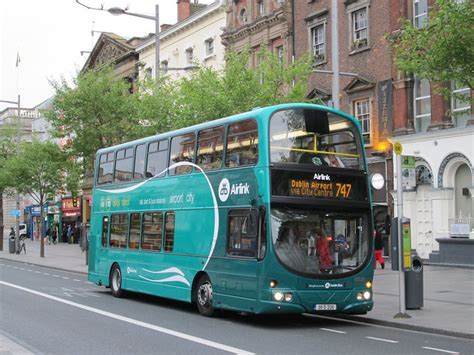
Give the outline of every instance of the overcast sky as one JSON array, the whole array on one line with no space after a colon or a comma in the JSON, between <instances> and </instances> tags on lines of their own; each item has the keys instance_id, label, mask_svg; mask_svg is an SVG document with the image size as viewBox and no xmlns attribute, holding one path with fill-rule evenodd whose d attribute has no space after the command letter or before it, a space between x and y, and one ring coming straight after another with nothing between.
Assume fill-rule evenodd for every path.
<instances>
[{"instance_id":1,"label":"overcast sky","mask_svg":"<svg viewBox=\"0 0 474 355\"><path fill-rule=\"evenodd\" d=\"M104 11L93 11L79 5L73 0L1 0L0 10L0 100L17 101L17 95L21 94L21 107L28 108L35 106L52 96L54 92L48 80L59 80L63 76L70 84L87 59L88 53L81 56L81 51L91 51L101 33L91 34L91 30L113 32L124 37L143 36L156 30L154 21L124 15L114 16ZM102 3L106 9L112 7L130 7L127 11L154 16L156 3L160 5L160 24L175 24L177 17L177 0L79 0L92 7L99 7ZM199 0L200 3L210 4L213 0ZM0 103L0 110L12 105ZM20 62L16 68L17 53L19 53Z\"/></svg>"}]
</instances>

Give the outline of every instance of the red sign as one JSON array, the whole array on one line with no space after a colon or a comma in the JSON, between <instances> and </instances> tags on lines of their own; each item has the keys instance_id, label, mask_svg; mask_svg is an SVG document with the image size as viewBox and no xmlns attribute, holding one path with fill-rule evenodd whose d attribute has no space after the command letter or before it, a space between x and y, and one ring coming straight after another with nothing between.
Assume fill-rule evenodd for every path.
<instances>
[{"instance_id":1,"label":"red sign","mask_svg":"<svg viewBox=\"0 0 474 355\"><path fill-rule=\"evenodd\" d=\"M80 210L81 206L81 200L79 199L63 199L62 202L62 209L63 211Z\"/></svg>"}]
</instances>

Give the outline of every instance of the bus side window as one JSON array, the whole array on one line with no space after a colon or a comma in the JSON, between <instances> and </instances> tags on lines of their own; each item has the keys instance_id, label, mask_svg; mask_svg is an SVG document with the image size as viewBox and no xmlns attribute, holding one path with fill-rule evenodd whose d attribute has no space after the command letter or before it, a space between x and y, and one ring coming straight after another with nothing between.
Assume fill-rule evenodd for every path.
<instances>
[{"instance_id":1,"label":"bus side window","mask_svg":"<svg viewBox=\"0 0 474 355\"><path fill-rule=\"evenodd\" d=\"M143 179L144 177L145 163L145 157L146 146L145 144L141 144L136 147L135 155L133 179Z\"/></svg>"},{"instance_id":2,"label":"bus side window","mask_svg":"<svg viewBox=\"0 0 474 355\"><path fill-rule=\"evenodd\" d=\"M127 148L117 151L115 168L114 181L117 182L124 181L128 181L132 180L132 175L134 156L134 147Z\"/></svg>"},{"instance_id":3,"label":"bus side window","mask_svg":"<svg viewBox=\"0 0 474 355\"><path fill-rule=\"evenodd\" d=\"M170 167L174 164L182 162L194 162L195 148L195 133L189 133L179 136L173 137L171 141L171 145L169 163ZM169 175L179 175L191 173L193 169L191 165L184 164L173 168L169 169Z\"/></svg>"},{"instance_id":4,"label":"bus side window","mask_svg":"<svg viewBox=\"0 0 474 355\"><path fill-rule=\"evenodd\" d=\"M129 240L128 242L129 244L129 249L138 249L139 247L140 235L140 226L141 222L140 213L132 213L130 216Z\"/></svg>"},{"instance_id":5,"label":"bus side window","mask_svg":"<svg viewBox=\"0 0 474 355\"><path fill-rule=\"evenodd\" d=\"M228 225L228 233L227 254L230 256L256 257L257 245L257 234L251 225L250 219L249 209L243 210L234 210L229 212Z\"/></svg>"},{"instance_id":6,"label":"bus side window","mask_svg":"<svg viewBox=\"0 0 474 355\"><path fill-rule=\"evenodd\" d=\"M114 158L115 154L116 153L112 152L110 153L106 153L101 155L100 157L99 166L99 170L97 180L98 178L97 183L100 184L104 184L111 183L113 180Z\"/></svg>"},{"instance_id":7,"label":"bus side window","mask_svg":"<svg viewBox=\"0 0 474 355\"><path fill-rule=\"evenodd\" d=\"M109 245L112 247L122 248L126 248L127 243L128 221L128 214L122 213L120 214L113 214L111 217L110 232Z\"/></svg>"},{"instance_id":8,"label":"bus side window","mask_svg":"<svg viewBox=\"0 0 474 355\"><path fill-rule=\"evenodd\" d=\"M153 142L148 145L148 153L146 173L146 178L155 177L162 177L166 175L166 171L168 151L168 140L164 140L158 141Z\"/></svg>"},{"instance_id":9,"label":"bus side window","mask_svg":"<svg viewBox=\"0 0 474 355\"><path fill-rule=\"evenodd\" d=\"M258 160L258 129L256 121L252 119L229 125L227 138L225 167L230 167L250 165L256 164Z\"/></svg>"},{"instance_id":10,"label":"bus side window","mask_svg":"<svg viewBox=\"0 0 474 355\"><path fill-rule=\"evenodd\" d=\"M198 148L196 162L203 170L210 170L217 169L221 168L222 163L223 149L224 127L222 126L209 129L200 131L198 135Z\"/></svg>"},{"instance_id":11,"label":"bus side window","mask_svg":"<svg viewBox=\"0 0 474 355\"><path fill-rule=\"evenodd\" d=\"M150 213L144 213L142 220L142 239L141 246L143 250L152 250L161 251L162 242L163 220L163 214L160 212L154 212Z\"/></svg>"},{"instance_id":12,"label":"bus side window","mask_svg":"<svg viewBox=\"0 0 474 355\"><path fill-rule=\"evenodd\" d=\"M175 221L175 213L173 212L166 212L165 219L165 230L164 251L167 252L172 252L174 248L174 243Z\"/></svg>"},{"instance_id":13,"label":"bus side window","mask_svg":"<svg viewBox=\"0 0 474 355\"><path fill-rule=\"evenodd\" d=\"M108 229L108 227L109 217L105 216L106 217L103 217L102 229L102 233L101 244L103 247L107 247Z\"/></svg>"}]
</instances>

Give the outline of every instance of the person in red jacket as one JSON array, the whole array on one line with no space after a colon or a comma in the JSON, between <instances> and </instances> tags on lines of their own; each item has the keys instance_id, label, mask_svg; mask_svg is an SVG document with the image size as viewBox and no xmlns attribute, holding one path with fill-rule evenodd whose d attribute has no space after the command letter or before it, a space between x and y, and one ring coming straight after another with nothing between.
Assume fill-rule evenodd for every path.
<instances>
[{"instance_id":1,"label":"person in red jacket","mask_svg":"<svg viewBox=\"0 0 474 355\"><path fill-rule=\"evenodd\" d=\"M374 231L374 244L375 254L374 269L376 269L377 265L377 261L380 265L383 270L385 266L383 256L383 240L380 226L378 226Z\"/></svg>"},{"instance_id":2,"label":"person in red jacket","mask_svg":"<svg viewBox=\"0 0 474 355\"><path fill-rule=\"evenodd\" d=\"M320 272L327 273L331 272L333 262L332 257L330 253L330 243L331 237L325 235L321 228L315 228L314 232L316 236L316 249L319 261Z\"/></svg>"}]
</instances>

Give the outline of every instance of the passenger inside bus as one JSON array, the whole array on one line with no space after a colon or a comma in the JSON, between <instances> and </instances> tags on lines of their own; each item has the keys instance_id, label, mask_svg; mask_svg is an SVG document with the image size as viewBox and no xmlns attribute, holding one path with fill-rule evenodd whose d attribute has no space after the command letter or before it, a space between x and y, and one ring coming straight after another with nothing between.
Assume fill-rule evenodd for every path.
<instances>
[{"instance_id":1,"label":"passenger inside bus","mask_svg":"<svg viewBox=\"0 0 474 355\"><path fill-rule=\"evenodd\" d=\"M321 156L317 154L317 152L315 149L314 139L310 139L307 145L306 150L300 157L298 162L301 164L311 164L319 166L323 165L327 165L327 164Z\"/></svg>"},{"instance_id":2,"label":"passenger inside bus","mask_svg":"<svg viewBox=\"0 0 474 355\"><path fill-rule=\"evenodd\" d=\"M333 146L327 146L325 150L329 153L325 155L323 159L323 160L327 166L334 167L338 167L343 168L344 164L340 158L336 155L330 153L335 153L336 151L335 147Z\"/></svg>"}]
</instances>

